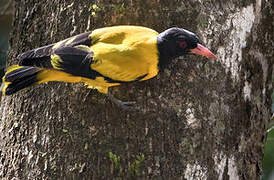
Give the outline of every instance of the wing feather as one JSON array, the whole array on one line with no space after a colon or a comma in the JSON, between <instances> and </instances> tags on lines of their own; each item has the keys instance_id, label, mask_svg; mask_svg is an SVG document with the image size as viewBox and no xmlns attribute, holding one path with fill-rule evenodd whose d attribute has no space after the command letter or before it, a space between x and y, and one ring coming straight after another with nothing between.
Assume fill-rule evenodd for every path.
<instances>
[{"instance_id":1,"label":"wing feather","mask_svg":"<svg viewBox=\"0 0 274 180\"><path fill-rule=\"evenodd\" d=\"M26 66L34 66L48 68L53 68L51 60L51 55L53 55L57 49L58 50L59 50L66 47L70 47L81 46L90 47L91 45L91 40L90 36L89 36L91 32L86 32L66 39L57 43L37 48L26 52L19 55L18 57L19 61L19 65Z\"/></svg>"}]
</instances>

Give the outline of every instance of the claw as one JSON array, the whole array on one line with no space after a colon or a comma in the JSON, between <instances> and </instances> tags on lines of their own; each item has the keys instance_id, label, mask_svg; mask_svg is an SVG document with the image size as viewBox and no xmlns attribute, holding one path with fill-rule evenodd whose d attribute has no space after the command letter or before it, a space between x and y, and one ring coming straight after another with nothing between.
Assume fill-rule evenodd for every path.
<instances>
[{"instance_id":1,"label":"claw","mask_svg":"<svg viewBox=\"0 0 274 180\"><path fill-rule=\"evenodd\" d=\"M129 101L125 102L118 99L113 96L110 92L109 90L108 92L108 96L111 101L119 107L123 109L123 110L127 110L133 108L136 103L135 101Z\"/></svg>"}]
</instances>

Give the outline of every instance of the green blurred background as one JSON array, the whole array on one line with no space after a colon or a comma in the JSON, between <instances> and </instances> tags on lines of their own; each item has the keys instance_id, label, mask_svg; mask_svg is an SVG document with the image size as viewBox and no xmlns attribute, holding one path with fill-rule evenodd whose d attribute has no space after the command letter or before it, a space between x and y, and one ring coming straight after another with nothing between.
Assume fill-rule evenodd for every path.
<instances>
[{"instance_id":1,"label":"green blurred background","mask_svg":"<svg viewBox=\"0 0 274 180\"><path fill-rule=\"evenodd\" d=\"M11 31L12 21L12 11L13 5L12 0L1 0L0 3L0 73L1 81L3 75L5 66L7 49L8 49L8 43L9 35ZM263 175L262 180L274 180L274 117L272 117L272 121L269 128L268 133L268 137L266 143L265 150L265 154L263 164ZM274 97L274 93L272 93L272 102L274 102ZM274 103L272 105L272 113L274 113ZM272 80L274 81L274 76L273 74Z\"/></svg>"}]
</instances>

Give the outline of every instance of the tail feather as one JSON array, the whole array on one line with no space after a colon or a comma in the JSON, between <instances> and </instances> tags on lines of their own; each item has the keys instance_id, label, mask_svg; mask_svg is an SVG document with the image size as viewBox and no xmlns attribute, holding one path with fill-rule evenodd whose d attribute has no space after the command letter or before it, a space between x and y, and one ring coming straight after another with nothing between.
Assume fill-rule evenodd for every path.
<instances>
[{"instance_id":1,"label":"tail feather","mask_svg":"<svg viewBox=\"0 0 274 180\"><path fill-rule=\"evenodd\" d=\"M35 73L39 72L40 70L41 69L37 68L26 66L22 66L21 68L13 70L13 71L6 73L5 79L6 81L11 82L22 79L24 77L33 75Z\"/></svg>"},{"instance_id":2,"label":"tail feather","mask_svg":"<svg viewBox=\"0 0 274 180\"><path fill-rule=\"evenodd\" d=\"M25 66L14 65L9 68L3 78L2 91L2 93L6 95L10 95L22 89L37 83L38 82L38 78L37 77L38 73L42 71L42 69L40 68L35 67Z\"/></svg>"},{"instance_id":3,"label":"tail feather","mask_svg":"<svg viewBox=\"0 0 274 180\"><path fill-rule=\"evenodd\" d=\"M9 84L5 91L6 96L7 95L10 95L15 93L22 89L23 89L32 85L36 83L34 82L37 82L37 80L35 76L27 76L29 77L25 77L23 80L11 83L12 84Z\"/></svg>"},{"instance_id":4,"label":"tail feather","mask_svg":"<svg viewBox=\"0 0 274 180\"><path fill-rule=\"evenodd\" d=\"M9 67L4 77L3 78L3 82L0 88L0 89L4 95L10 95L15 93L20 90L33 85L47 82L52 81L72 82L73 83L77 82L81 82L82 78L83 77L76 76L72 76L74 75L68 73L56 70L40 68L38 67L24 66L14 65Z\"/></svg>"}]
</instances>

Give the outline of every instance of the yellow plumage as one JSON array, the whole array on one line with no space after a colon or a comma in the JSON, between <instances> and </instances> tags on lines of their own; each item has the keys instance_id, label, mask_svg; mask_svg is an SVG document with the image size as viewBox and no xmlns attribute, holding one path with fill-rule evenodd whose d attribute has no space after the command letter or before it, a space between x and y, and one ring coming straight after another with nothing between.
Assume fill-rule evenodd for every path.
<instances>
[{"instance_id":1,"label":"yellow plumage","mask_svg":"<svg viewBox=\"0 0 274 180\"><path fill-rule=\"evenodd\" d=\"M112 77L112 79L123 81L134 81L138 77L148 74L142 81L153 77L158 73L157 63L158 65L157 48L157 38L158 33L154 31L147 28L132 26L122 26L124 27L117 26L119 27L105 28L95 31L90 35L92 39L95 39L95 44L90 47L94 53L94 57L95 63L91 64L91 68L108 77Z\"/></svg>"},{"instance_id":2,"label":"yellow plumage","mask_svg":"<svg viewBox=\"0 0 274 180\"><path fill-rule=\"evenodd\" d=\"M95 30L87 34L86 38L90 38L90 46L82 44L71 45L78 41L80 35L69 38L52 45L51 47L50 62L52 68L41 68L41 71L37 75L37 82L34 84L38 84L50 81L77 82L83 82L90 88L98 89L102 93L107 93L109 87L118 85L122 82L129 82L137 80L140 81L151 78L157 75L158 69L157 32L148 28L137 26L116 26L112 27L108 27ZM66 63L66 58L63 57L64 54L59 54L54 52L65 47L72 47L76 49L88 53L92 53L92 62L89 67L91 71L98 72L100 75L91 78L66 72L62 66L62 63ZM5 76L3 81L7 84L4 87L4 93L9 83L5 81ZM81 64L81 59L79 59L79 64ZM144 78L137 79L142 76Z\"/></svg>"}]
</instances>

